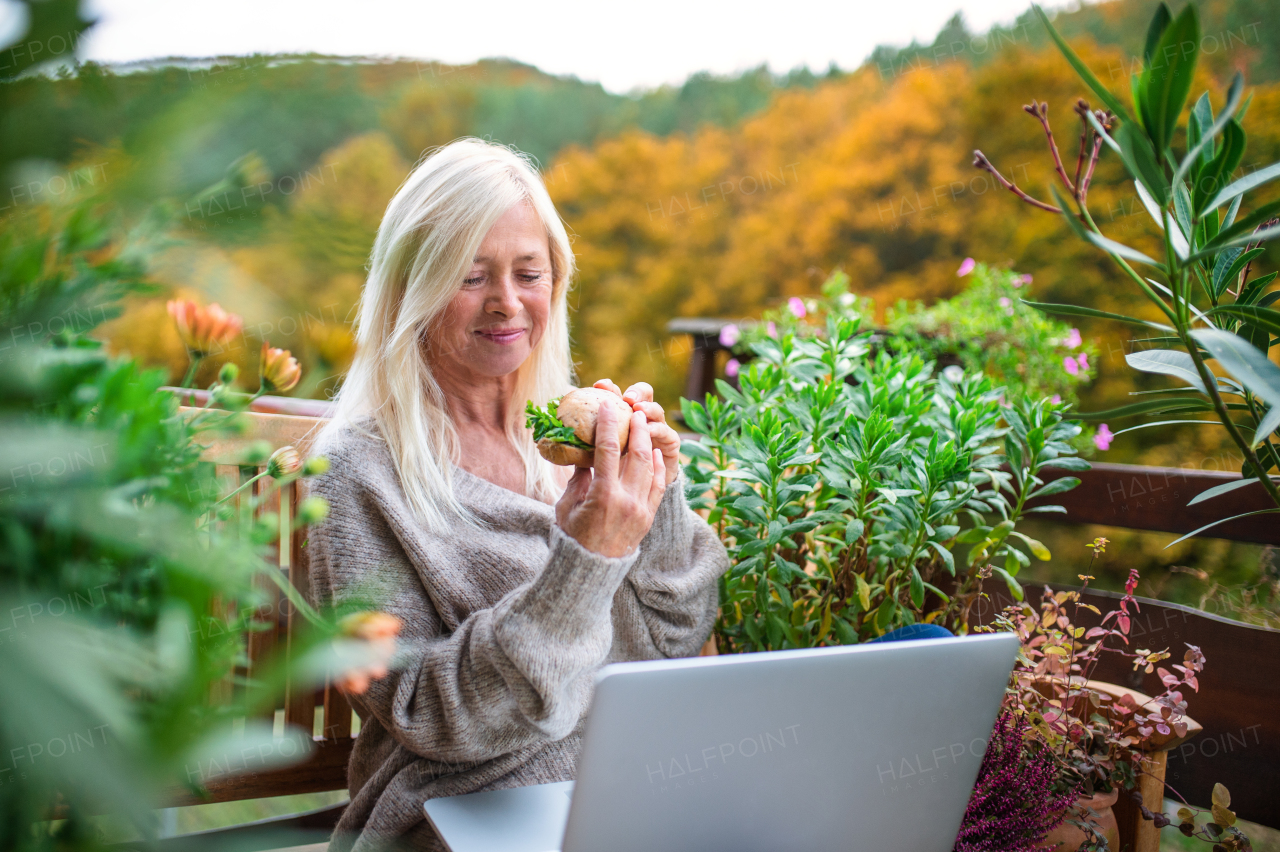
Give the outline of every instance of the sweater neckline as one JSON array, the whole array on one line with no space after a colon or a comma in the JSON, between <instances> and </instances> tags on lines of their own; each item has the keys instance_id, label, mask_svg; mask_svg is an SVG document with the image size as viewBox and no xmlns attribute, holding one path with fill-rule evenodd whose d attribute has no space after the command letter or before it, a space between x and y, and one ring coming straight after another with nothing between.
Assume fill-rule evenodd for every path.
<instances>
[{"instance_id":1,"label":"sweater neckline","mask_svg":"<svg viewBox=\"0 0 1280 852\"><path fill-rule=\"evenodd\" d=\"M455 479L455 487L461 492L461 496L469 496L478 497L485 493L504 501L523 501L548 510L553 509L552 505L496 484L465 469L455 463L451 463Z\"/></svg>"}]
</instances>

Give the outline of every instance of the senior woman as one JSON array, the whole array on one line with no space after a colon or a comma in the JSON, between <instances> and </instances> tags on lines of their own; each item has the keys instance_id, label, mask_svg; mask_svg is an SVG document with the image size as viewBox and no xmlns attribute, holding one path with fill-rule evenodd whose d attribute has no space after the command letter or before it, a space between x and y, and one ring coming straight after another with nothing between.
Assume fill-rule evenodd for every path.
<instances>
[{"instance_id":1,"label":"senior woman","mask_svg":"<svg viewBox=\"0 0 1280 852\"><path fill-rule=\"evenodd\" d=\"M316 444L332 465L312 486L330 504L330 516L310 535L313 597L324 605L364 595L402 622L401 649L391 672L350 697L362 723L349 767L350 804L339 823L330 849L443 848L422 814L428 798L573 779L594 671L607 662L696 655L711 631L717 609L716 578L728 567L727 555L715 534L685 502L678 460L679 440L644 382L622 391L607 379L595 385L619 394L634 408L627 447L600 438L594 468L557 468L540 457L522 419L526 399L540 405L572 388L567 303L574 262L567 233L540 179L524 158L503 147L468 138L441 148L418 166L390 203L377 235L359 312L356 357L339 397L335 416ZM602 427L613 414L602 405Z\"/></svg>"}]
</instances>

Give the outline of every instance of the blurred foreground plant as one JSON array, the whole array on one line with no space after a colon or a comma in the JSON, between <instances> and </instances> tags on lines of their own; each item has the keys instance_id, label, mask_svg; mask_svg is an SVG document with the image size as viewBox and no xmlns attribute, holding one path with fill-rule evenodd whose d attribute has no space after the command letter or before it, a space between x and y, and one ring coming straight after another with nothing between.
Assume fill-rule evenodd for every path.
<instances>
[{"instance_id":1,"label":"blurred foreground plant","mask_svg":"<svg viewBox=\"0 0 1280 852\"><path fill-rule=\"evenodd\" d=\"M344 640L337 614L317 614L263 556L281 529L268 515L249 527L215 522L235 512L220 497L211 465L199 463L202 436L236 430L247 397L227 390L235 375L221 375L212 395L233 410L180 413L176 396L159 391L165 376L109 354L83 335L93 322L111 314L117 297L146 279L144 260L116 223L90 200L59 207L33 206L0 235L0 327L13 342L0 355L0 634L6 642L0 665L0 769L0 850L84 850L105 848L91 817L102 812L119 816L144 840L156 836L155 813L165 791L183 786L197 792L210 765L258 770L307 756L311 731L290 731L281 739L261 715L277 706L287 676L299 685L320 684L328 670L378 665L385 654L360 636ZM291 657L255 662L251 678L240 677L249 632L275 626L275 611L260 614L273 584L308 624L292 637ZM270 485L242 499L248 518L272 489L324 466L280 456L270 468ZM325 506L303 504L297 524L323 516ZM230 677L237 688L219 701L212 698ZM246 749L262 759L244 767Z\"/></svg>"}]
</instances>

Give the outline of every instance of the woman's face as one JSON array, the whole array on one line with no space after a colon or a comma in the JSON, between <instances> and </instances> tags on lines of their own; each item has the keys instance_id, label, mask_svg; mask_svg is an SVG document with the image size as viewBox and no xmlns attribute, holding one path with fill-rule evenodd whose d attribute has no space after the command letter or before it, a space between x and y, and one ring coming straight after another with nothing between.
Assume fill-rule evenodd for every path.
<instances>
[{"instance_id":1,"label":"woman's face","mask_svg":"<svg viewBox=\"0 0 1280 852\"><path fill-rule=\"evenodd\" d=\"M429 355L434 367L458 379L505 376L515 372L528 357L544 332L550 311L552 288L552 270L548 239L541 222L529 204L519 204L503 215L488 232L461 284L461 288L442 315L429 344Z\"/></svg>"}]
</instances>

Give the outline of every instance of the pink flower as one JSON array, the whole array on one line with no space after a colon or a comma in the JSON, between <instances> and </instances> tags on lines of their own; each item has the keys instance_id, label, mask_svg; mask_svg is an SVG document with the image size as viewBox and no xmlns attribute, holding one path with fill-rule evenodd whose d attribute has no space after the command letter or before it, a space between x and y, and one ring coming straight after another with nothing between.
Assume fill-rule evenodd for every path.
<instances>
[{"instance_id":1,"label":"pink flower","mask_svg":"<svg viewBox=\"0 0 1280 852\"><path fill-rule=\"evenodd\" d=\"M961 264L957 271L957 276L962 277L971 273L976 268L976 261L971 257L967 257Z\"/></svg>"},{"instance_id":2,"label":"pink flower","mask_svg":"<svg viewBox=\"0 0 1280 852\"><path fill-rule=\"evenodd\" d=\"M1063 366L1067 373L1073 376L1079 375L1079 366L1074 357L1067 355L1063 361Z\"/></svg>"},{"instance_id":3,"label":"pink flower","mask_svg":"<svg viewBox=\"0 0 1280 852\"><path fill-rule=\"evenodd\" d=\"M1077 360L1082 371L1086 371L1090 369L1087 353L1082 352L1077 356Z\"/></svg>"},{"instance_id":4,"label":"pink flower","mask_svg":"<svg viewBox=\"0 0 1280 852\"><path fill-rule=\"evenodd\" d=\"M1051 397L1051 402L1056 405L1063 403L1061 397L1059 394L1054 394L1052 398Z\"/></svg>"},{"instance_id":5,"label":"pink flower","mask_svg":"<svg viewBox=\"0 0 1280 852\"><path fill-rule=\"evenodd\" d=\"M734 346L740 338L740 330L736 324L730 324L721 328L719 335L719 341L722 346L726 348L730 348Z\"/></svg>"},{"instance_id":6,"label":"pink flower","mask_svg":"<svg viewBox=\"0 0 1280 852\"><path fill-rule=\"evenodd\" d=\"M1082 339L1079 330L1076 328L1072 328L1064 342L1067 347L1072 349L1077 348L1082 345Z\"/></svg>"},{"instance_id":7,"label":"pink flower","mask_svg":"<svg viewBox=\"0 0 1280 852\"><path fill-rule=\"evenodd\" d=\"M730 377L734 377L738 375L740 370L740 363L737 358L732 358L725 364L725 374Z\"/></svg>"},{"instance_id":8,"label":"pink flower","mask_svg":"<svg viewBox=\"0 0 1280 852\"><path fill-rule=\"evenodd\" d=\"M1095 444L1098 449L1104 451L1108 450L1115 436L1109 429L1106 423L1102 423L1093 438Z\"/></svg>"},{"instance_id":9,"label":"pink flower","mask_svg":"<svg viewBox=\"0 0 1280 852\"><path fill-rule=\"evenodd\" d=\"M805 317L807 312L803 300L798 297L793 296L788 301L788 308L793 315L797 318L801 318Z\"/></svg>"},{"instance_id":10,"label":"pink flower","mask_svg":"<svg viewBox=\"0 0 1280 852\"><path fill-rule=\"evenodd\" d=\"M1008 297L1003 297L999 299L999 305L1003 308L1007 308L1011 306L1011 301Z\"/></svg>"},{"instance_id":11,"label":"pink flower","mask_svg":"<svg viewBox=\"0 0 1280 852\"><path fill-rule=\"evenodd\" d=\"M778 335L776 323L772 321L768 321L766 330L769 337L776 338Z\"/></svg>"},{"instance_id":12,"label":"pink flower","mask_svg":"<svg viewBox=\"0 0 1280 852\"><path fill-rule=\"evenodd\" d=\"M1012 283L1014 287L1019 287L1031 284L1033 279L1031 274L1022 274L1014 278Z\"/></svg>"}]
</instances>

